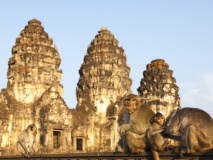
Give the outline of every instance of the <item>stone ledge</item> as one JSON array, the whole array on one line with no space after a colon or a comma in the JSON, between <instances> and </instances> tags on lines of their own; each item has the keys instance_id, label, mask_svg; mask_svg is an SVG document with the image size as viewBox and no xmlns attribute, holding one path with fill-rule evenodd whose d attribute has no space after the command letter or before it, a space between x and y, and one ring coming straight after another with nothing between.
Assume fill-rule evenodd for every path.
<instances>
[{"instance_id":1,"label":"stone ledge","mask_svg":"<svg viewBox=\"0 0 213 160\"><path fill-rule=\"evenodd\" d=\"M118 160L126 159L124 160L131 159L151 160L153 159L152 154L151 152L146 152L138 154L132 154L120 153L106 152L102 153L94 152L92 153L79 153L59 154L46 154L31 156L30 159L37 159L35 160L42 159L58 159L62 160L66 159L70 159L74 160L74 159L78 160L83 159L100 159L98 160L105 159L120 159ZM171 153L170 151L159 152L160 158L162 160L169 160L167 159L174 160L193 160L197 159L202 160L211 160L213 157L213 150L208 150L210 151L199 152L192 154L188 154L183 157L180 157L180 155ZM19 160L26 159L26 158L20 155L16 155L18 156L0 156L0 159L5 159L3 160L10 159L14 159Z\"/></svg>"}]
</instances>

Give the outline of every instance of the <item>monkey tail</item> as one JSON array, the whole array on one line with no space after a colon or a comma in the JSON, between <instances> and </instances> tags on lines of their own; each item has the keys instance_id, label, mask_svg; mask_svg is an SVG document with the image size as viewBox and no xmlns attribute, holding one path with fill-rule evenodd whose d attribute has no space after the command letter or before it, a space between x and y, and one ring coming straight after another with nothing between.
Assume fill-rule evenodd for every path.
<instances>
[{"instance_id":1,"label":"monkey tail","mask_svg":"<svg viewBox=\"0 0 213 160\"><path fill-rule=\"evenodd\" d=\"M155 160L160 160L158 152L155 150L151 149L154 159Z\"/></svg>"}]
</instances>

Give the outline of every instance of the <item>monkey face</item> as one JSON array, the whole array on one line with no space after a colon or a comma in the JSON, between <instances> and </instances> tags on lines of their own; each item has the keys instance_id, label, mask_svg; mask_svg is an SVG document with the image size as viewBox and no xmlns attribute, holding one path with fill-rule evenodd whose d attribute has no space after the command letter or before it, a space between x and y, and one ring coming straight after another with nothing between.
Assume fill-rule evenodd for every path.
<instances>
[{"instance_id":1,"label":"monkey face","mask_svg":"<svg viewBox=\"0 0 213 160\"><path fill-rule=\"evenodd\" d=\"M132 98L130 99L126 99L125 102L125 106L126 110L130 113L134 112L135 108L136 110L137 104L137 99Z\"/></svg>"},{"instance_id":2,"label":"monkey face","mask_svg":"<svg viewBox=\"0 0 213 160\"><path fill-rule=\"evenodd\" d=\"M165 121L163 117L159 117L156 121L157 121L157 122L161 127L163 125Z\"/></svg>"},{"instance_id":3,"label":"monkey face","mask_svg":"<svg viewBox=\"0 0 213 160\"><path fill-rule=\"evenodd\" d=\"M37 134L37 128L34 128L33 133L35 137Z\"/></svg>"},{"instance_id":4,"label":"monkey face","mask_svg":"<svg viewBox=\"0 0 213 160\"><path fill-rule=\"evenodd\" d=\"M34 136L38 135L37 134L37 127L33 124L32 124L28 126L28 130L29 129L31 133L33 133Z\"/></svg>"}]
</instances>

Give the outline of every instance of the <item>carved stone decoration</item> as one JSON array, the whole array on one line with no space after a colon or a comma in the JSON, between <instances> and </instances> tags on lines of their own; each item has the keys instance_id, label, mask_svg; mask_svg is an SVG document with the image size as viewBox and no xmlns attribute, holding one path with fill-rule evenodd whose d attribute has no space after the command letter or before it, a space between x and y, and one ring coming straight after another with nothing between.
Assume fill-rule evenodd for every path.
<instances>
[{"instance_id":1,"label":"carved stone decoration","mask_svg":"<svg viewBox=\"0 0 213 160\"><path fill-rule=\"evenodd\" d=\"M145 103L151 106L151 109L155 112L161 112L166 117L168 117L172 111L176 110L176 109L180 108L180 98L178 93L179 89L179 88L176 84L176 79L172 76L173 72L172 70L169 70L169 65L162 59L158 59L151 61L151 63L147 65L146 69L143 73L144 78L141 79L140 86L137 90L138 90L139 95L147 99Z\"/></svg>"},{"instance_id":2,"label":"carved stone decoration","mask_svg":"<svg viewBox=\"0 0 213 160\"><path fill-rule=\"evenodd\" d=\"M35 102L32 106L33 110L33 116L35 120L36 126L38 126L41 130L40 136L42 137L43 136L44 141L40 141L42 147L48 149L46 150L51 150L52 148L52 143L54 143L54 139L50 140L51 137L54 136L52 132L54 132L54 130L59 131L59 133L64 135L65 136L62 140L62 137L57 137L60 138L59 145L63 146L64 148L69 147L65 145L71 144L71 139L69 142L67 138L67 135L72 136L66 131L71 128L71 123L72 115L67 106L65 102L57 90L53 87L52 87L47 90L44 93L40 98L39 101ZM66 143L62 142L66 140Z\"/></svg>"},{"instance_id":3,"label":"carved stone decoration","mask_svg":"<svg viewBox=\"0 0 213 160\"><path fill-rule=\"evenodd\" d=\"M12 55L8 63L8 70L7 74L8 82L6 88L1 90L0 95L0 154L9 155L14 155L19 154L16 148L16 144L18 136L28 125L34 123L38 129L36 139L37 154L41 154L85 152L110 152L114 150L120 137L118 130L119 126L129 122L130 115L125 113L124 102L125 97L131 93L131 87L132 81L129 76L130 72L130 68L127 64L127 59L123 48L118 45L118 41L110 31L106 27L102 28L88 46L87 51L79 71L80 78L77 84L76 93L78 103L75 109L69 109L62 97L63 91L63 87L60 82L62 76L62 72L59 68L61 61L57 48L53 45L53 41L44 30L40 21L36 19L31 19L25 28L21 31L20 35L16 40L15 44L12 48ZM161 59L153 61L147 65L147 70L144 71L144 78L141 79L141 84L138 89L139 95L147 99L145 103L151 106L151 110L162 112L166 117L174 110L180 107L180 99L178 93L178 86L167 63Z\"/></svg>"},{"instance_id":4,"label":"carved stone decoration","mask_svg":"<svg viewBox=\"0 0 213 160\"><path fill-rule=\"evenodd\" d=\"M62 72L59 68L61 60L58 52L56 48L53 44L53 41L44 30L45 29L41 26L41 22L36 19L32 19L28 23L24 30L21 31L20 36L16 39L16 43L12 48L12 57L9 59L7 76L8 80L7 87L0 92L0 147L2 148L5 155L13 154L11 155L19 154L16 148L16 144L18 136L29 124L35 124L38 129L36 139L36 146L38 152L53 153L60 151L61 152L66 152L72 148L71 135L72 114L62 97L63 87L60 83Z\"/></svg>"},{"instance_id":5,"label":"carved stone decoration","mask_svg":"<svg viewBox=\"0 0 213 160\"><path fill-rule=\"evenodd\" d=\"M40 21L36 19L33 19L29 21L27 26L21 31L20 36L16 39L16 43L12 48L12 56L9 60L8 64L8 68L7 79L8 77L7 89L10 89L12 96L19 101L27 104L33 102L43 94L49 87L54 86L59 92L62 96L63 90L63 86L59 83L62 76L62 72L59 67L61 60L57 48L53 44L53 39L49 37L42 26Z\"/></svg>"},{"instance_id":6,"label":"carved stone decoration","mask_svg":"<svg viewBox=\"0 0 213 160\"><path fill-rule=\"evenodd\" d=\"M4 150L4 154L13 154L17 153L16 144L18 136L28 124L32 124L34 119L32 115L31 105L24 104L18 101L13 97L9 93L7 89L2 89L0 95L0 110L1 110L0 114L0 118L1 134L2 140L0 141L0 145L3 149Z\"/></svg>"},{"instance_id":7,"label":"carved stone decoration","mask_svg":"<svg viewBox=\"0 0 213 160\"><path fill-rule=\"evenodd\" d=\"M107 28L103 27L98 33L92 41L89 46L83 62L79 71L80 77L78 82L76 91L78 103L76 109L76 110L80 116L84 113L82 120L78 120L77 130L85 130L82 128L87 128L87 134L88 138L86 142L87 148L90 151L101 152L114 151L117 141L119 137L117 132L118 126L117 119L112 116L107 114L107 107L113 104L126 94L131 93L131 87L132 81L129 77L130 72L130 68L126 62L126 55L123 48L118 46L118 40L114 38L114 36ZM84 133L74 132L74 136L84 137ZM84 123L80 125L79 122ZM109 137L114 137L113 139ZM85 123L86 119L87 123Z\"/></svg>"},{"instance_id":8,"label":"carved stone decoration","mask_svg":"<svg viewBox=\"0 0 213 160\"><path fill-rule=\"evenodd\" d=\"M130 67L126 63L126 55L123 48L118 46L118 40L114 38L114 35L104 26L98 33L92 41L89 46L83 62L79 71L80 77L78 82L77 93L77 98L78 102L77 109L82 107L82 105L90 104L94 106L98 113L105 115L106 113L107 106L116 101L120 97L128 93L131 93L131 88L132 81L129 77L130 71ZM92 108L84 108L84 110L89 110Z\"/></svg>"}]
</instances>

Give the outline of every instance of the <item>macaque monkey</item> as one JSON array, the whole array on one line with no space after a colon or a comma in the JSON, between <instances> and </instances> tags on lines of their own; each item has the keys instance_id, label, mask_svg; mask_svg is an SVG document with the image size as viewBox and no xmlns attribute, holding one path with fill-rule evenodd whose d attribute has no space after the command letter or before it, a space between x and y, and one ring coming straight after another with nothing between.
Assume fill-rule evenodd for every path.
<instances>
[{"instance_id":1,"label":"macaque monkey","mask_svg":"<svg viewBox=\"0 0 213 160\"><path fill-rule=\"evenodd\" d=\"M120 127L120 131L119 132L121 136L123 136L124 143L123 149L124 147L124 152L138 153L143 152L146 148L147 150L147 146L145 138L145 133L150 124L149 120L151 119L154 114L154 112L147 106L142 103L142 98L136 95L132 94L129 95L128 94L124 101L125 108L130 115L130 118L129 123L121 125Z\"/></svg>"},{"instance_id":2,"label":"macaque monkey","mask_svg":"<svg viewBox=\"0 0 213 160\"><path fill-rule=\"evenodd\" d=\"M213 120L211 116L209 114L202 110L197 108L183 108L174 112L171 116L167 124L167 129L165 133L168 134L172 135L181 136L181 143L180 154L182 157L184 153L188 153L188 154L201 151L208 150L213 148Z\"/></svg>"},{"instance_id":3,"label":"macaque monkey","mask_svg":"<svg viewBox=\"0 0 213 160\"><path fill-rule=\"evenodd\" d=\"M32 125L29 125L26 129L22 131L18 138L17 145L17 150L23 155L29 158L30 153L31 154L35 154L36 153L35 148L35 141L37 132L37 128L34 124L30 124Z\"/></svg>"},{"instance_id":4,"label":"macaque monkey","mask_svg":"<svg viewBox=\"0 0 213 160\"><path fill-rule=\"evenodd\" d=\"M146 133L146 138L148 145L150 148L153 154L155 160L159 160L158 150L159 151L164 151L165 148L168 144L168 139L164 138L164 135L163 137L162 132L166 130L165 124L165 120L164 116L160 113L158 112L152 117L150 121L151 125L147 130Z\"/></svg>"}]
</instances>

